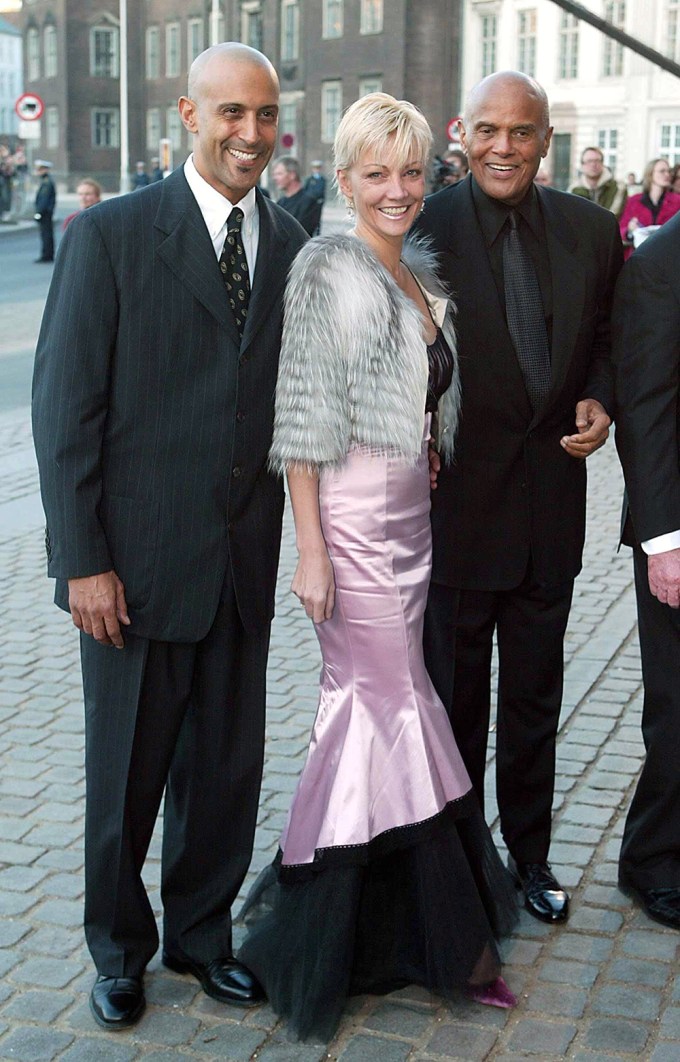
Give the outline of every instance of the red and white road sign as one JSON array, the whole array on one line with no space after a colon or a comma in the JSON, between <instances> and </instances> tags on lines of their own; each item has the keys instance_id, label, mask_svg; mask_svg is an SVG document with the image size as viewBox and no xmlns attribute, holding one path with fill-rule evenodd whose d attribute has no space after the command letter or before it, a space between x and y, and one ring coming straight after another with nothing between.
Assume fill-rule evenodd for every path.
<instances>
[{"instance_id":1,"label":"red and white road sign","mask_svg":"<svg viewBox=\"0 0 680 1062\"><path fill-rule=\"evenodd\" d=\"M44 112L44 105L43 101L38 95L31 93L23 93L16 101L15 106L15 110L19 118L23 121L32 121L40 119Z\"/></svg>"},{"instance_id":2,"label":"red and white road sign","mask_svg":"<svg viewBox=\"0 0 680 1062\"><path fill-rule=\"evenodd\" d=\"M460 119L459 117L455 117L448 122L446 127L447 137L449 141L459 141L458 123Z\"/></svg>"},{"instance_id":3,"label":"red and white road sign","mask_svg":"<svg viewBox=\"0 0 680 1062\"><path fill-rule=\"evenodd\" d=\"M287 149L292 148L295 142L295 138L294 134L290 133L285 133L280 137L281 146Z\"/></svg>"}]
</instances>

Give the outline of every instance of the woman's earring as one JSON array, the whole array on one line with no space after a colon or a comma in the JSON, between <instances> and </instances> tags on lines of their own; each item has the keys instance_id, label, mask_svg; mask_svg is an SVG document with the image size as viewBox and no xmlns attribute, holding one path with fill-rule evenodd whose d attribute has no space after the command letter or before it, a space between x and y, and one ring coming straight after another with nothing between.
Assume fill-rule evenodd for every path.
<instances>
[{"instance_id":1,"label":"woman's earring","mask_svg":"<svg viewBox=\"0 0 680 1062\"><path fill-rule=\"evenodd\" d=\"M347 209L350 216L354 216L355 212L354 199L348 196L347 201Z\"/></svg>"}]
</instances>

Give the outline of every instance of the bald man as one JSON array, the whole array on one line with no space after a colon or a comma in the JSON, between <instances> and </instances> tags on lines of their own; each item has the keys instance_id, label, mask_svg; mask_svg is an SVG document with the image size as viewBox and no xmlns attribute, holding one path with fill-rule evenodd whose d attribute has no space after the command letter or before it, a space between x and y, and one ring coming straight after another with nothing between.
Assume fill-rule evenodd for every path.
<instances>
[{"instance_id":1,"label":"bald man","mask_svg":"<svg viewBox=\"0 0 680 1062\"><path fill-rule=\"evenodd\" d=\"M140 875L165 790L161 878L164 964L197 977L208 996L245 1007L263 999L259 984L232 956L230 909L250 863L263 761L265 676L283 507L283 485L267 471L286 272L307 235L293 218L259 194L256 185L276 145L279 89L275 72L265 56L239 43L213 46L196 58L178 111L193 140L193 154L164 181L94 207L75 217L65 234L43 320L34 376L34 429L47 522L48 573L56 579L56 602L70 613L80 633L86 724L85 934L98 974L90 999L94 1019L110 1031L134 1025L144 1009L143 971L159 944L156 920Z\"/></svg>"},{"instance_id":2,"label":"bald man","mask_svg":"<svg viewBox=\"0 0 680 1062\"><path fill-rule=\"evenodd\" d=\"M585 524L586 458L606 441L612 406L609 317L613 286L623 258L615 217L586 200L533 183L552 136L546 92L532 79L512 71L488 76L472 90L459 128L470 165L470 177L428 199L419 224L441 255L442 275L456 299L463 410L454 466L441 469L433 501L433 572L425 624L426 661L435 685L448 710L456 738L481 802L484 798L484 775L490 712L490 680L493 638L497 636L499 663L497 715L496 784L502 834L509 850L509 863L531 915L550 924L567 919L570 899L548 865L555 768L555 748L563 685L563 643L575 576L580 571Z\"/></svg>"}]
</instances>

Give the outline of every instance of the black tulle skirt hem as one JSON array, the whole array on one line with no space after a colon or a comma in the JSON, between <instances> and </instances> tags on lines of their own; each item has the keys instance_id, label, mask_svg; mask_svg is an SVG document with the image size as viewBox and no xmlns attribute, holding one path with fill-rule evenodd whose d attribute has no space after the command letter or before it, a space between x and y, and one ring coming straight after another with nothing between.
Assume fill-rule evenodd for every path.
<instances>
[{"instance_id":1,"label":"black tulle skirt hem","mask_svg":"<svg viewBox=\"0 0 680 1062\"><path fill-rule=\"evenodd\" d=\"M327 1043L335 1034L348 997L360 994L382 994L410 985L421 985L443 999L455 999L465 985L489 983L500 974L500 961L495 941L510 933L517 920L517 896L476 803L465 817L437 816L430 830L418 823L409 846L403 828L398 846L366 862L365 852L358 852L354 863L346 849L342 860L292 882L281 871L281 852L256 880L238 918L249 930L237 957L261 980L274 1011L285 1021L290 1038Z\"/></svg>"}]
</instances>

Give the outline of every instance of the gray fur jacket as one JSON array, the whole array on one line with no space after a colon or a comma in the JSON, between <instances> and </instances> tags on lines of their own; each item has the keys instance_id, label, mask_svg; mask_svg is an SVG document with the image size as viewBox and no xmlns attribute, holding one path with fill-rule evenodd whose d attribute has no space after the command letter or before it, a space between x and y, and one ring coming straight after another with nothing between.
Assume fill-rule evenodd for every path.
<instances>
[{"instance_id":1,"label":"gray fur jacket","mask_svg":"<svg viewBox=\"0 0 680 1062\"><path fill-rule=\"evenodd\" d=\"M293 463L312 467L342 461L353 443L382 451L396 451L415 461L421 450L428 375L427 355L420 313L361 239L343 234L317 237L303 246L291 268L285 296L284 326L276 392L275 421L269 466L280 472ZM455 355L455 335L452 321L453 307L435 276L435 257L422 242L406 242L402 256L423 290L433 316ZM452 384L440 400L432 431L444 460L451 461L459 407L459 374L455 363Z\"/></svg>"}]
</instances>

